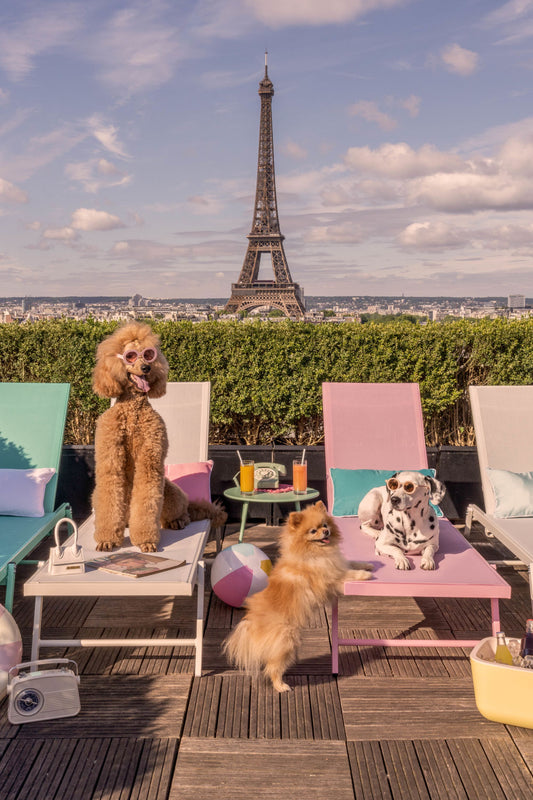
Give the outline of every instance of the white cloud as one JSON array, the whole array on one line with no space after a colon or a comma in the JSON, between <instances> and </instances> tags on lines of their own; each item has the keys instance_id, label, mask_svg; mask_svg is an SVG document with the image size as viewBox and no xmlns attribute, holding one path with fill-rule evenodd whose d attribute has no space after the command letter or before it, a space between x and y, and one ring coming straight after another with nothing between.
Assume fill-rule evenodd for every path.
<instances>
[{"instance_id":1,"label":"white cloud","mask_svg":"<svg viewBox=\"0 0 533 800\"><path fill-rule=\"evenodd\" d=\"M221 200L211 195L203 194L205 195L196 195L188 197L186 205L193 214L202 215L206 214L208 215L221 213L220 212L223 206Z\"/></svg>"},{"instance_id":2,"label":"white cloud","mask_svg":"<svg viewBox=\"0 0 533 800\"><path fill-rule=\"evenodd\" d=\"M98 64L100 79L113 90L127 96L164 84L173 76L176 66L188 53L188 45L180 40L177 29L164 14L168 7L165 3L152 2L129 5L116 12L112 16L87 45L87 52L90 58Z\"/></svg>"},{"instance_id":3,"label":"white cloud","mask_svg":"<svg viewBox=\"0 0 533 800\"><path fill-rule=\"evenodd\" d=\"M425 177L413 182L408 191L409 200L414 203L421 203L441 211L457 213L469 213L475 210L491 209L512 210L533 208L533 186L530 180L511 177L505 173L492 175L467 173L445 174L441 173Z\"/></svg>"},{"instance_id":4,"label":"white cloud","mask_svg":"<svg viewBox=\"0 0 533 800\"><path fill-rule=\"evenodd\" d=\"M32 4L24 16L16 21L11 21L4 16L0 30L0 64L13 80L21 80L34 68L38 56L69 44L73 36L80 30L84 12L83 5L70 2Z\"/></svg>"},{"instance_id":5,"label":"white cloud","mask_svg":"<svg viewBox=\"0 0 533 800\"><path fill-rule=\"evenodd\" d=\"M533 176L533 135L528 136L523 136L511 137L502 145L497 156L498 159L506 170L518 176Z\"/></svg>"},{"instance_id":6,"label":"white cloud","mask_svg":"<svg viewBox=\"0 0 533 800\"><path fill-rule=\"evenodd\" d=\"M312 227L306 237L307 241L315 243L350 243L348 244L360 243L363 239L363 235L359 228L350 221L337 224L318 226Z\"/></svg>"},{"instance_id":7,"label":"white cloud","mask_svg":"<svg viewBox=\"0 0 533 800\"><path fill-rule=\"evenodd\" d=\"M79 235L72 227L65 226L61 228L48 228L44 230L42 236L48 240L56 240L66 242L70 242L76 240Z\"/></svg>"},{"instance_id":8,"label":"white cloud","mask_svg":"<svg viewBox=\"0 0 533 800\"><path fill-rule=\"evenodd\" d=\"M441 57L444 64L449 71L461 75L466 76L470 75L477 70L478 66L479 58L478 54L473 51L463 48L458 43L453 43L444 48L441 52Z\"/></svg>"},{"instance_id":9,"label":"white cloud","mask_svg":"<svg viewBox=\"0 0 533 800\"><path fill-rule=\"evenodd\" d=\"M225 260L229 263L231 269L237 269L235 259L242 258L242 243L236 248L235 244L222 241L203 242L199 244L183 245L171 245L151 240L132 239L120 241L114 244L109 252L112 257L125 260L144 269L149 265L163 266L181 264L188 268L192 262L199 263L204 263L211 267L214 258L218 264Z\"/></svg>"},{"instance_id":10,"label":"white cloud","mask_svg":"<svg viewBox=\"0 0 533 800\"><path fill-rule=\"evenodd\" d=\"M399 101L400 106L406 109L413 118L418 116L420 111L421 99L419 96L411 95L409 97Z\"/></svg>"},{"instance_id":11,"label":"white cloud","mask_svg":"<svg viewBox=\"0 0 533 800\"><path fill-rule=\"evenodd\" d=\"M504 38L498 43L509 44L529 38L533 35L533 2L530 0L511 0L508 2L486 15L483 21L486 27L493 28L501 28L503 32Z\"/></svg>"},{"instance_id":12,"label":"white cloud","mask_svg":"<svg viewBox=\"0 0 533 800\"><path fill-rule=\"evenodd\" d=\"M276 28L292 25L310 25L315 26L329 24L337 24L354 20L372 12L405 4L406 0L327 0L289 0L271 0L267 3L262 0L245 0L244 6L251 11L255 17L269 27Z\"/></svg>"},{"instance_id":13,"label":"white cloud","mask_svg":"<svg viewBox=\"0 0 533 800\"><path fill-rule=\"evenodd\" d=\"M523 18L533 11L533 4L532 0L510 0L501 6L495 9L485 16L485 23L492 25L500 25L515 21Z\"/></svg>"},{"instance_id":14,"label":"white cloud","mask_svg":"<svg viewBox=\"0 0 533 800\"><path fill-rule=\"evenodd\" d=\"M372 101L360 101L350 106L348 110L351 116L359 116L369 122L375 122L383 130L392 130L397 126L397 122L387 114L379 110L377 104Z\"/></svg>"},{"instance_id":15,"label":"white cloud","mask_svg":"<svg viewBox=\"0 0 533 800\"><path fill-rule=\"evenodd\" d=\"M71 227L77 230L90 231L106 231L126 227L120 218L107 212L95 209L79 208L72 214L71 223Z\"/></svg>"},{"instance_id":16,"label":"white cloud","mask_svg":"<svg viewBox=\"0 0 533 800\"><path fill-rule=\"evenodd\" d=\"M400 244L406 247L421 249L439 249L445 247L461 247L468 243L469 239L465 232L458 228L443 222L430 222L426 221L413 223L409 225L402 231L398 237Z\"/></svg>"},{"instance_id":17,"label":"white cloud","mask_svg":"<svg viewBox=\"0 0 533 800\"><path fill-rule=\"evenodd\" d=\"M95 113L87 121L90 132L103 147L110 152L116 155L124 158L128 157L124 147L118 139L118 130L113 124L106 124L101 115Z\"/></svg>"},{"instance_id":18,"label":"white cloud","mask_svg":"<svg viewBox=\"0 0 533 800\"><path fill-rule=\"evenodd\" d=\"M306 158L308 154L306 150L300 145L292 140L288 140L287 142L280 147L281 151L287 155L297 160L302 160Z\"/></svg>"},{"instance_id":19,"label":"white cloud","mask_svg":"<svg viewBox=\"0 0 533 800\"><path fill-rule=\"evenodd\" d=\"M88 193L97 193L100 189L126 185L131 182L132 176L118 169L114 164L103 158L95 158L84 162L75 162L67 164L65 168L65 174L71 180L79 182Z\"/></svg>"},{"instance_id":20,"label":"white cloud","mask_svg":"<svg viewBox=\"0 0 533 800\"><path fill-rule=\"evenodd\" d=\"M350 147L344 157L344 163L351 169L397 179L413 178L419 176L432 174L436 172L452 172L464 167L464 161L454 154L440 151L432 145L425 144L416 151L405 143L387 143L372 151L369 147Z\"/></svg>"},{"instance_id":21,"label":"white cloud","mask_svg":"<svg viewBox=\"0 0 533 800\"><path fill-rule=\"evenodd\" d=\"M0 178L0 199L12 203L24 203L28 202L28 197L26 193L9 181Z\"/></svg>"}]
</instances>

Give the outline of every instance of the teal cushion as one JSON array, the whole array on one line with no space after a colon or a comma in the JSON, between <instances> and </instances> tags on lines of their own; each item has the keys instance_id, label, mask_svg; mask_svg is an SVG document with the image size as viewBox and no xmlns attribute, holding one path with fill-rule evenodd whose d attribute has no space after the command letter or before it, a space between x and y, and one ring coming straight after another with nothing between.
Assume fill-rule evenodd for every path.
<instances>
[{"instance_id":1,"label":"teal cushion","mask_svg":"<svg viewBox=\"0 0 533 800\"><path fill-rule=\"evenodd\" d=\"M332 512L334 516L357 516L359 505L364 496L372 489L384 485L387 479L401 470L353 469L331 468L330 473L333 484L333 496L334 500ZM435 477L435 469L418 469L417 472L429 477ZM431 504L438 516L442 517L443 513L438 506Z\"/></svg>"},{"instance_id":2,"label":"teal cushion","mask_svg":"<svg viewBox=\"0 0 533 800\"><path fill-rule=\"evenodd\" d=\"M494 492L496 506L494 516L500 518L533 516L533 472L519 473L497 469L487 468L488 475Z\"/></svg>"}]
</instances>

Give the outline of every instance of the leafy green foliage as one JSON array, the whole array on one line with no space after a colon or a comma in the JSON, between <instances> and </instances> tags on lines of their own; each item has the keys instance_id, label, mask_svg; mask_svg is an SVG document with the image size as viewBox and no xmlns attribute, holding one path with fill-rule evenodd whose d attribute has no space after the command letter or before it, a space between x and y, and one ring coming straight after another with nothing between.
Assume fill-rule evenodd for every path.
<instances>
[{"instance_id":1,"label":"leafy green foliage","mask_svg":"<svg viewBox=\"0 0 533 800\"><path fill-rule=\"evenodd\" d=\"M280 320L184 322L150 321L161 338L162 348L170 364L170 381L211 381L211 443L241 444L292 443L300 445L320 443L323 439L321 383L325 381L348 382L417 382L420 386L428 445L474 443L468 400L468 384L528 384L533 382L533 320L462 320L414 325L412 321L400 318L387 322L313 324ZM70 382L71 392L65 440L73 444L92 443L96 419L110 402L97 397L92 390L92 372L97 344L118 325L90 320L83 322L63 319L20 325L0 325L0 377L1 381Z\"/></svg>"}]
</instances>

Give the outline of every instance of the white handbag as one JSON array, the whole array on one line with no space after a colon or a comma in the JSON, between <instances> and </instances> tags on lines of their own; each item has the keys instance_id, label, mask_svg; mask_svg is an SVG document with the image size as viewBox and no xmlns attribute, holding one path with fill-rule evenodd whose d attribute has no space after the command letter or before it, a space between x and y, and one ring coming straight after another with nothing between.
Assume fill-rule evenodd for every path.
<instances>
[{"instance_id":1,"label":"white handbag","mask_svg":"<svg viewBox=\"0 0 533 800\"><path fill-rule=\"evenodd\" d=\"M54 530L54 534L56 546L50 549L49 566L49 573L57 575L60 574L73 574L85 572L85 567L83 549L78 543L78 529L76 523L71 519L65 517L58 521ZM60 545L59 538L59 527L64 521L73 527L74 533L74 538L73 542L70 546Z\"/></svg>"}]
</instances>

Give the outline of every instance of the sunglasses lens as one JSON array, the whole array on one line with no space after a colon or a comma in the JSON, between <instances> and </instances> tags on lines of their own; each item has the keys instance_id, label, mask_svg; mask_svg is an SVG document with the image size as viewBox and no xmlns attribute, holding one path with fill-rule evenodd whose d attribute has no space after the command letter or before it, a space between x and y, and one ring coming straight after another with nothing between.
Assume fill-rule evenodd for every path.
<instances>
[{"instance_id":1,"label":"sunglasses lens","mask_svg":"<svg viewBox=\"0 0 533 800\"><path fill-rule=\"evenodd\" d=\"M404 482L404 489L406 493L411 494L415 491L415 486L414 484L410 482L406 482L405 484Z\"/></svg>"},{"instance_id":2,"label":"sunglasses lens","mask_svg":"<svg viewBox=\"0 0 533 800\"><path fill-rule=\"evenodd\" d=\"M129 364L134 364L138 357L137 351L133 350L127 350L123 355L124 360Z\"/></svg>"},{"instance_id":3,"label":"sunglasses lens","mask_svg":"<svg viewBox=\"0 0 533 800\"><path fill-rule=\"evenodd\" d=\"M153 362L156 358L157 357L157 353L155 349L153 348L148 348L143 351L142 355L145 362L149 363Z\"/></svg>"},{"instance_id":4,"label":"sunglasses lens","mask_svg":"<svg viewBox=\"0 0 533 800\"><path fill-rule=\"evenodd\" d=\"M390 491L395 491L397 490L399 486L399 482L395 479L392 478L388 480L387 485Z\"/></svg>"}]
</instances>

